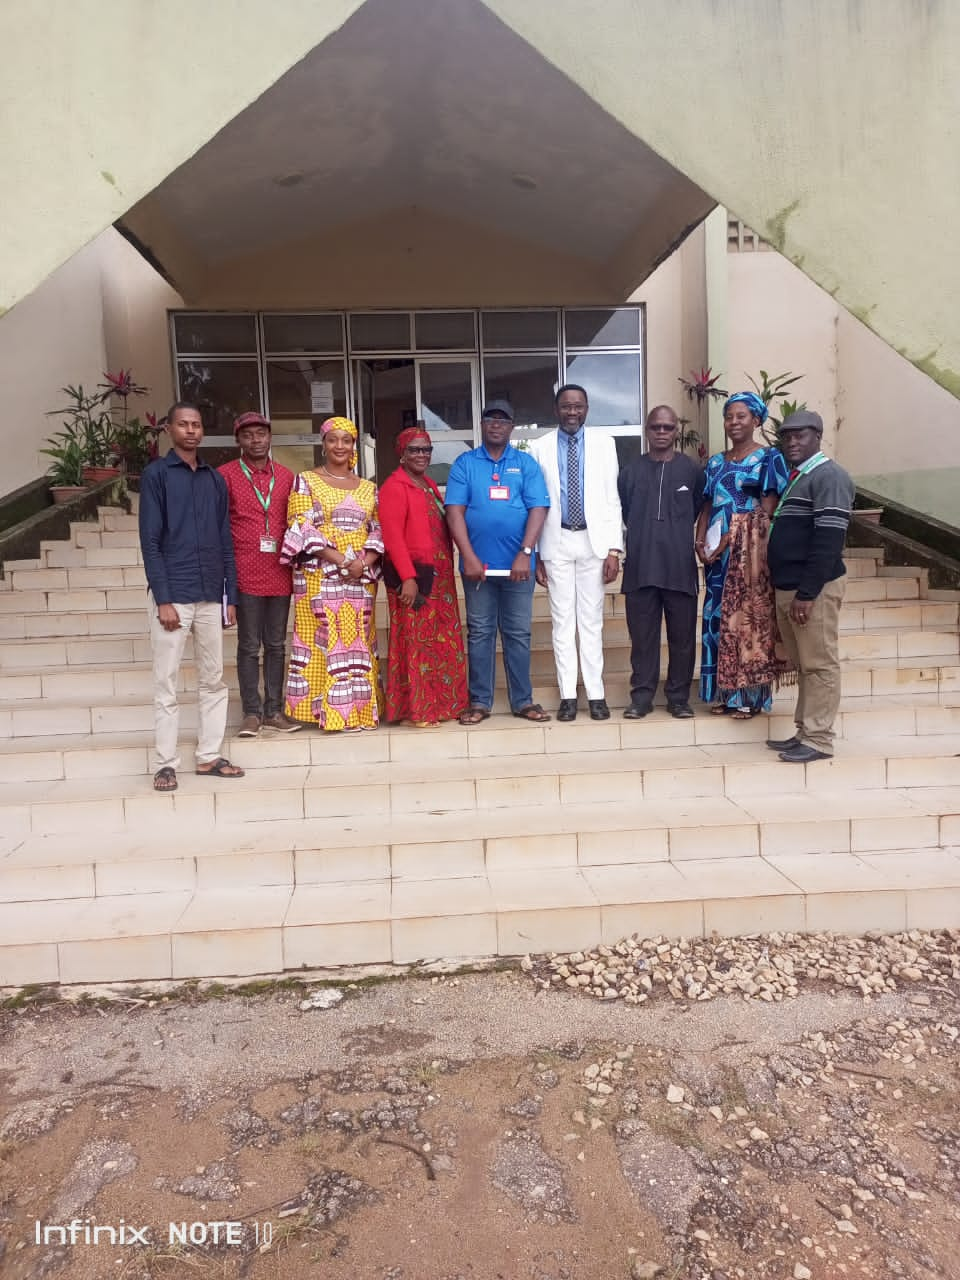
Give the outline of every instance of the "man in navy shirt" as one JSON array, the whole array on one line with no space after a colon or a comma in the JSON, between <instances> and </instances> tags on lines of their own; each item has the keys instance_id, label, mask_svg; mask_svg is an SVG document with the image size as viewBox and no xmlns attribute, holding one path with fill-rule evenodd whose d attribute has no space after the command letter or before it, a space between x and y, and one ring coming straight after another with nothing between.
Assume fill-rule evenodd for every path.
<instances>
[{"instance_id":1,"label":"man in navy shirt","mask_svg":"<svg viewBox=\"0 0 960 1280\"><path fill-rule=\"evenodd\" d=\"M481 413L482 446L459 456L450 471L446 489L447 522L460 553L467 621L470 707L460 717L461 724L474 725L489 717L493 705L497 630L501 636L510 705L514 716L539 723L551 718L533 699L530 671L530 646L536 546L550 502L542 471L534 459L508 444L514 427L513 409L506 400L493 400Z\"/></svg>"},{"instance_id":2,"label":"man in navy shirt","mask_svg":"<svg viewBox=\"0 0 960 1280\"><path fill-rule=\"evenodd\" d=\"M237 579L228 513L228 495L224 479L197 456L204 433L200 412L192 403L177 402L167 414L166 427L173 449L147 467L141 479L139 517L140 539L149 591L148 604L153 662L156 750L155 791L170 792L177 788L179 712L176 685L187 635L192 631L198 677L199 723L195 770L199 776L242 777L244 772L220 755L227 719L228 690L223 682L222 607L226 600L226 626L236 624Z\"/></svg>"}]
</instances>

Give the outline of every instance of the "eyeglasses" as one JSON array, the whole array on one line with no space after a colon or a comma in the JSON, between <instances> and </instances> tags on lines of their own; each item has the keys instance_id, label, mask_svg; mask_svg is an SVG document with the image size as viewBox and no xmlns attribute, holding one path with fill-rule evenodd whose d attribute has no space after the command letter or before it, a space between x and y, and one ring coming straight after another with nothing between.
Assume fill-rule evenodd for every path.
<instances>
[{"instance_id":1,"label":"eyeglasses","mask_svg":"<svg viewBox=\"0 0 960 1280\"><path fill-rule=\"evenodd\" d=\"M433 451L433 446L419 446L409 445L406 450L407 453L413 455L431 455Z\"/></svg>"},{"instance_id":2,"label":"eyeglasses","mask_svg":"<svg viewBox=\"0 0 960 1280\"><path fill-rule=\"evenodd\" d=\"M670 432L677 429L677 425L672 423L665 423L660 422L649 424L647 429L652 432Z\"/></svg>"},{"instance_id":3,"label":"eyeglasses","mask_svg":"<svg viewBox=\"0 0 960 1280\"><path fill-rule=\"evenodd\" d=\"M509 424L512 420L499 413L489 415L485 415L481 420L485 422L497 422Z\"/></svg>"}]
</instances>

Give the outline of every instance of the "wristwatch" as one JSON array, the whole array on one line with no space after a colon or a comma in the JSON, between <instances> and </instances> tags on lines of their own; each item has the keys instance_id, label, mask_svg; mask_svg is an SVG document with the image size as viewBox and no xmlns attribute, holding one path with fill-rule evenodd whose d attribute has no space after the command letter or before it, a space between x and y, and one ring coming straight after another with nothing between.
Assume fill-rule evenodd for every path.
<instances>
[{"instance_id":1,"label":"wristwatch","mask_svg":"<svg viewBox=\"0 0 960 1280\"><path fill-rule=\"evenodd\" d=\"M533 547L523 546L521 549L522 553L528 556L533 555Z\"/></svg>"}]
</instances>

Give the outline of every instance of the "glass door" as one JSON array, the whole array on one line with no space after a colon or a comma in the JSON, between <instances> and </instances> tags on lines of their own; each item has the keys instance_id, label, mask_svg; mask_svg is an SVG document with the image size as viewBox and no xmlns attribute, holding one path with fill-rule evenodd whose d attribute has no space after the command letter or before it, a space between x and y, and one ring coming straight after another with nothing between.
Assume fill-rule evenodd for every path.
<instances>
[{"instance_id":1,"label":"glass door","mask_svg":"<svg viewBox=\"0 0 960 1280\"><path fill-rule=\"evenodd\" d=\"M476 425L479 421L479 392L476 360L462 357L421 357L416 359L416 385L418 418L432 438L434 449L428 473L439 485L445 484L451 465L458 455L476 445Z\"/></svg>"}]
</instances>

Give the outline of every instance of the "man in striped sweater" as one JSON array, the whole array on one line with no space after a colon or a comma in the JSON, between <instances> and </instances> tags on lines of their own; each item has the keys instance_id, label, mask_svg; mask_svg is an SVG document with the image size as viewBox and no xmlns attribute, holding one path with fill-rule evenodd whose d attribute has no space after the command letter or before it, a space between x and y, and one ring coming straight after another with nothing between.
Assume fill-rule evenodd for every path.
<instances>
[{"instance_id":1,"label":"man in striped sweater","mask_svg":"<svg viewBox=\"0 0 960 1280\"><path fill-rule=\"evenodd\" d=\"M799 672L799 689L795 713L796 733L792 738L767 743L787 763L807 763L833 756L833 727L842 693L838 643L839 612L844 592L845 567L842 553L854 497L854 486L848 473L821 452L823 424L820 414L804 410L787 417L780 428L781 449L792 473L774 515L768 546L768 562L775 591L777 619L787 653Z\"/></svg>"}]
</instances>

